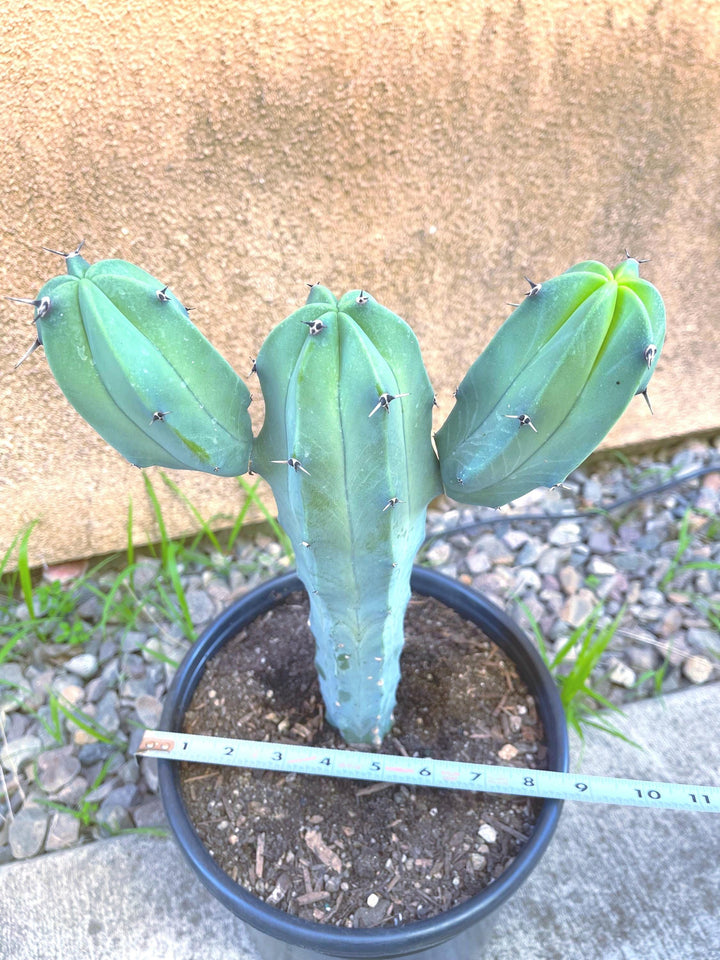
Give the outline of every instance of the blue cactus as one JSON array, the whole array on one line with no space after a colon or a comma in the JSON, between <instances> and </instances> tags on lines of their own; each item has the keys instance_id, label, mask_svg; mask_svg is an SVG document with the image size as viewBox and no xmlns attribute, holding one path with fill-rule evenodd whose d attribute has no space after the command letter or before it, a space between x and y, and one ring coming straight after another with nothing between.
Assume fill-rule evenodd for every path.
<instances>
[{"instance_id":1,"label":"blue cactus","mask_svg":"<svg viewBox=\"0 0 720 960\"><path fill-rule=\"evenodd\" d=\"M665 309L657 289L639 277L639 262L629 257L613 271L594 261L579 263L555 279L532 285L524 302L511 314L460 384L454 409L436 436L439 461L431 441L433 394L414 334L402 320L363 291L350 291L339 300L320 284L312 287L306 304L270 332L255 362L265 401L265 422L251 450L252 467L271 483L281 523L292 540L299 572L310 598L317 667L328 719L350 743L379 744L392 724L413 560L424 538L427 504L442 491L462 502L500 506L537 486L557 484L596 447L636 393L645 394L665 339ZM138 466L154 464L233 475L247 469L251 446L247 388L198 331L171 292L139 268L118 260L89 265L77 252L67 256L68 275L49 281L33 301L38 334L30 351L43 344L52 370L71 404L114 446Z\"/></svg>"},{"instance_id":2,"label":"blue cactus","mask_svg":"<svg viewBox=\"0 0 720 960\"><path fill-rule=\"evenodd\" d=\"M395 701L412 562L424 538L427 503L441 491L438 463L430 441L433 394L414 334L401 319L361 291L348 292L339 302L326 288L313 286L307 303L270 333L255 363L266 402L265 422L253 448L252 467L271 483L281 523L293 542L299 574L311 599L311 627L316 640L316 663L328 718L349 742L379 743L390 727Z\"/></svg>"}]
</instances>

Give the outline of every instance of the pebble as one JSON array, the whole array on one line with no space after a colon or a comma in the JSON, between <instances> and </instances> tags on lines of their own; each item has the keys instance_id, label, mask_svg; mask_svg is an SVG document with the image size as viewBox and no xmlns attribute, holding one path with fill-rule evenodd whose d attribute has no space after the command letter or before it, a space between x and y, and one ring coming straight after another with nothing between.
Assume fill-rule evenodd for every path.
<instances>
[{"instance_id":1,"label":"pebble","mask_svg":"<svg viewBox=\"0 0 720 960\"><path fill-rule=\"evenodd\" d=\"M584 588L569 596L560 613L561 619L572 627L578 627L588 618L597 604L598 600L591 590Z\"/></svg>"},{"instance_id":2,"label":"pebble","mask_svg":"<svg viewBox=\"0 0 720 960\"><path fill-rule=\"evenodd\" d=\"M482 823L478 830L478 835L487 843L491 844L496 842L497 838L497 831L491 824Z\"/></svg>"},{"instance_id":3,"label":"pebble","mask_svg":"<svg viewBox=\"0 0 720 960\"><path fill-rule=\"evenodd\" d=\"M428 515L428 532L439 535L423 555L429 564L489 594L532 634L526 610L539 622L551 655L602 601L603 624L623 609L622 625L600 663L598 676L608 676L613 703L621 704L649 692L637 688L637 678L668 662L662 688L667 691L720 679L717 656L720 638L706 611L720 605L720 573L717 568L682 570L683 562L720 563L720 537L708 533L710 518L720 513L720 474L710 474L611 514L578 518L567 514L611 503L669 476L672 466L688 471L720 458L720 439L714 445L689 442L664 453L636 456L634 468L607 460L591 472L586 466L553 491L536 491L503 508L466 507L442 500ZM8 797L15 819L0 826L0 863L73 846L123 828L165 824L155 759L133 757L144 727L157 728L166 690L189 643L179 623L166 620L155 588L162 571L159 558L139 558L133 577L134 593L144 601L131 630L126 623L107 623L103 632L84 647L53 651L51 660L40 645L24 661L0 663L0 713L7 742L0 741ZM265 535L236 543L233 563L187 565L179 572L193 623L200 628L234 598L285 568L279 545ZM79 710L115 742L102 742L60 714L57 722L62 743L56 742L48 691L63 696L69 709ZM95 825L83 826L75 816L39 805L39 796L73 807L87 800L99 804ZM494 827L482 825L478 850L468 854L467 869L478 873L486 868L487 845L496 842ZM101 598L85 594L79 610L90 630L103 618ZM693 539L678 558L680 526L688 510ZM89 575L90 585L107 592L115 574ZM443 529L477 521L478 530L442 536ZM508 744L499 753L506 762L517 758L517 751ZM513 523L513 515L529 513L543 519ZM27 607L18 602L15 617L28 619ZM363 907L365 911L385 909L381 900Z\"/></svg>"},{"instance_id":4,"label":"pebble","mask_svg":"<svg viewBox=\"0 0 720 960\"><path fill-rule=\"evenodd\" d=\"M623 661L615 660L612 665L608 678L612 684L629 689L635 684L637 677L635 671Z\"/></svg>"},{"instance_id":5,"label":"pebble","mask_svg":"<svg viewBox=\"0 0 720 960\"><path fill-rule=\"evenodd\" d=\"M32 857L39 853L43 847L48 827L49 812L35 806L26 805L15 816L10 824L8 832L8 842L14 858L20 860Z\"/></svg>"},{"instance_id":6,"label":"pebble","mask_svg":"<svg viewBox=\"0 0 720 960\"><path fill-rule=\"evenodd\" d=\"M28 734L9 741L0 752L0 764L9 771L18 770L27 762L36 758L40 752L42 745L40 738L33 734Z\"/></svg>"},{"instance_id":7,"label":"pebble","mask_svg":"<svg viewBox=\"0 0 720 960\"><path fill-rule=\"evenodd\" d=\"M548 538L549 542L556 546L564 546L570 544L575 544L579 542L581 538L581 527L576 522L562 522L551 528Z\"/></svg>"},{"instance_id":8,"label":"pebble","mask_svg":"<svg viewBox=\"0 0 720 960\"><path fill-rule=\"evenodd\" d=\"M25 678L19 665L14 663L0 663L0 711L8 712L15 709L24 702L30 691L30 685Z\"/></svg>"},{"instance_id":9,"label":"pebble","mask_svg":"<svg viewBox=\"0 0 720 960\"><path fill-rule=\"evenodd\" d=\"M71 814L58 810L51 818L45 842L45 850L49 852L67 848L72 846L78 841L80 828L79 820Z\"/></svg>"},{"instance_id":10,"label":"pebble","mask_svg":"<svg viewBox=\"0 0 720 960\"><path fill-rule=\"evenodd\" d=\"M147 694L141 694L135 701L135 706L139 719L146 728L153 729L157 729L162 711L162 703L154 696Z\"/></svg>"},{"instance_id":11,"label":"pebble","mask_svg":"<svg viewBox=\"0 0 720 960\"><path fill-rule=\"evenodd\" d=\"M713 672L713 664L706 656L694 655L685 660L682 666L682 673L691 683L700 684L707 682L710 678Z\"/></svg>"},{"instance_id":12,"label":"pebble","mask_svg":"<svg viewBox=\"0 0 720 960\"><path fill-rule=\"evenodd\" d=\"M47 750L39 755L37 763L39 784L47 793L54 793L70 781L80 772L81 766L80 761L73 751L72 744L52 750Z\"/></svg>"},{"instance_id":13,"label":"pebble","mask_svg":"<svg viewBox=\"0 0 720 960\"><path fill-rule=\"evenodd\" d=\"M97 657L90 653L84 653L71 658L65 665L65 669L74 674L86 680L92 678L97 672L99 666Z\"/></svg>"}]
</instances>

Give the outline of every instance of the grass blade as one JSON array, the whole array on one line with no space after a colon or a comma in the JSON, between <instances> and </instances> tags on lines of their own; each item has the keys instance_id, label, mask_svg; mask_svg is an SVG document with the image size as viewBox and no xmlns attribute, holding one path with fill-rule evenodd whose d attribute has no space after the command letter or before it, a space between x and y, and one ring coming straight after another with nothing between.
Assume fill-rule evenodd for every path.
<instances>
[{"instance_id":1,"label":"grass blade","mask_svg":"<svg viewBox=\"0 0 720 960\"><path fill-rule=\"evenodd\" d=\"M163 472L161 472L161 477L165 483L183 502L193 515L201 528L203 534L212 544L217 551L222 553L221 546L214 532L209 526L209 522L205 520L199 511L177 484Z\"/></svg>"},{"instance_id":2,"label":"grass blade","mask_svg":"<svg viewBox=\"0 0 720 960\"><path fill-rule=\"evenodd\" d=\"M144 471L143 478L147 492L152 504L160 535L161 549L161 555L163 566L166 566L169 539L160 504L156 492L150 479Z\"/></svg>"},{"instance_id":3,"label":"grass blade","mask_svg":"<svg viewBox=\"0 0 720 960\"><path fill-rule=\"evenodd\" d=\"M38 521L34 520L23 533L18 548L18 572L23 598L32 617L36 616L36 612L34 608L34 602L32 584L32 579L28 557L28 551L29 539L32 531Z\"/></svg>"}]
</instances>

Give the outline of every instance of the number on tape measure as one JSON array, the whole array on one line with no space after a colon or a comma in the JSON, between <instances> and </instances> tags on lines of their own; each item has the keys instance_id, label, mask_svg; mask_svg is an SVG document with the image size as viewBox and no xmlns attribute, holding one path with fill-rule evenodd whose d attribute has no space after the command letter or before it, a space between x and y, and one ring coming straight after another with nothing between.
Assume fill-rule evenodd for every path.
<instances>
[{"instance_id":1,"label":"number on tape measure","mask_svg":"<svg viewBox=\"0 0 720 960\"><path fill-rule=\"evenodd\" d=\"M146 731L137 750L138 755L296 773L323 774L348 778L537 797L696 811L720 812L720 787L634 780L599 776L583 776L581 780L574 774L560 772L380 754L371 755L353 750L328 750L292 744L279 744L157 731Z\"/></svg>"}]
</instances>

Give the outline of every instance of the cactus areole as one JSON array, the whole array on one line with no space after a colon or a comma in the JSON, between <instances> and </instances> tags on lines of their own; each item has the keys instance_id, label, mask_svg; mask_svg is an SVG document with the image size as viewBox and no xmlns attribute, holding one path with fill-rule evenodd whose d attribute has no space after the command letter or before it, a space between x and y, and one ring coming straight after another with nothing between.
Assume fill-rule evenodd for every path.
<instances>
[{"instance_id":1,"label":"cactus areole","mask_svg":"<svg viewBox=\"0 0 720 960\"><path fill-rule=\"evenodd\" d=\"M309 594L317 667L327 717L349 743L379 744L392 726L413 560L424 539L427 505L443 491L458 501L498 507L541 485L557 485L592 452L637 393L645 395L665 339L665 309L656 288L639 277L639 262L628 257L613 272L597 261L581 262L554 279L534 284L467 373L457 390L455 406L433 442L431 425L434 395L411 327L364 291L351 291L338 300L325 286L313 285L305 305L285 319L268 336L254 364L265 399L265 421L254 441L248 416L249 390L192 323L185 309L166 286L130 263L114 260L88 264L78 251L65 255L68 273L47 282L33 301L38 337L28 353L43 344L53 374L73 407L131 463L199 470L231 476L253 469L271 484L281 523L292 541L299 575Z\"/></svg>"}]
</instances>

